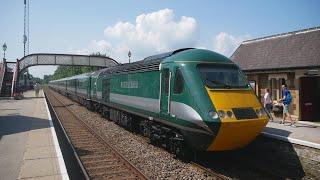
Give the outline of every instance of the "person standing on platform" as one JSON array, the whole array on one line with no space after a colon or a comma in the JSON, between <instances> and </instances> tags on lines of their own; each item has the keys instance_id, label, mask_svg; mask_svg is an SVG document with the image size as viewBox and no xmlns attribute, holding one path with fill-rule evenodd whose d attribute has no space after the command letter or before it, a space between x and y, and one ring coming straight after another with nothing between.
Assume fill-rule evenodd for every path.
<instances>
[{"instance_id":1,"label":"person standing on platform","mask_svg":"<svg viewBox=\"0 0 320 180\"><path fill-rule=\"evenodd\" d=\"M38 83L37 83L34 85L35 95L37 98L39 95L40 88L40 84Z\"/></svg>"},{"instance_id":2,"label":"person standing on platform","mask_svg":"<svg viewBox=\"0 0 320 180\"><path fill-rule=\"evenodd\" d=\"M286 123L285 122L286 117L289 117L290 122L291 120L291 125L292 127L296 127L295 124L295 122L291 117L289 110L290 105L292 100L292 97L290 92L285 84L283 85L282 86L282 94L283 98L281 100L283 103L283 119L281 123L282 124Z\"/></svg>"},{"instance_id":3,"label":"person standing on platform","mask_svg":"<svg viewBox=\"0 0 320 180\"><path fill-rule=\"evenodd\" d=\"M264 99L264 100L263 104L264 102L264 107L270 115L271 119L272 122L272 120L271 111L273 106L272 103L271 97L270 95L270 91L267 87L265 90Z\"/></svg>"}]
</instances>

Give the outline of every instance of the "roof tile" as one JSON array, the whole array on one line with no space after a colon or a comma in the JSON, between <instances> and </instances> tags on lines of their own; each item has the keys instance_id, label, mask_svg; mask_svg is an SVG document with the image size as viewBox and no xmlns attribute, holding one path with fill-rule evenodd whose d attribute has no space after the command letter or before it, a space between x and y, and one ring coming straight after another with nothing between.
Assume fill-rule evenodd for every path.
<instances>
[{"instance_id":1,"label":"roof tile","mask_svg":"<svg viewBox=\"0 0 320 180\"><path fill-rule=\"evenodd\" d=\"M312 29L297 31L279 35L272 36L246 41L241 44L231 57L232 60L236 63L244 70L252 71L255 70L279 69L290 68L313 67L320 67L320 28L318 27Z\"/></svg>"}]
</instances>

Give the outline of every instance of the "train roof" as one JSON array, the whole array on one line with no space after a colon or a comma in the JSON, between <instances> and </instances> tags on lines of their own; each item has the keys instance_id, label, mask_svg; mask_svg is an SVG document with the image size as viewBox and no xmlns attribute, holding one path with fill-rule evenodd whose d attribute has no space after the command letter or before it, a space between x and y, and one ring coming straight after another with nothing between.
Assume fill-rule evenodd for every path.
<instances>
[{"instance_id":1,"label":"train roof","mask_svg":"<svg viewBox=\"0 0 320 180\"><path fill-rule=\"evenodd\" d=\"M173 51L156 55L150 56L140 61L135 62L131 63L122 64L112 67L105 69L105 71L101 72L102 75L111 74L123 73L132 72L142 72L155 70L159 70L159 65L162 63L173 62L208 62L229 63L233 63L230 59L220 54L208 50L191 48L182 48L184 49L180 49ZM170 58L174 56L174 59Z\"/></svg>"},{"instance_id":2,"label":"train roof","mask_svg":"<svg viewBox=\"0 0 320 180\"><path fill-rule=\"evenodd\" d=\"M51 82L56 82L69 80L78 79L86 78L90 77L90 74L92 73L83 73L85 74L81 74L74 76L68 77L56 80L50 81Z\"/></svg>"},{"instance_id":3,"label":"train roof","mask_svg":"<svg viewBox=\"0 0 320 180\"><path fill-rule=\"evenodd\" d=\"M164 61L167 58L175 54L192 49L194 48L182 48L184 49L180 49L173 51L160 54L147 57L145 59L131 63L122 64L112 67L109 68L105 71L101 73L102 75L109 74L119 73L134 72L142 72L147 71L158 70L159 68L160 63Z\"/></svg>"},{"instance_id":4,"label":"train roof","mask_svg":"<svg viewBox=\"0 0 320 180\"><path fill-rule=\"evenodd\" d=\"M209 50L201 49L190 49L190 50L179 52L181 53L173 54L175 55L168 58L167 58L161 63L174 62L187 62L206 63L217 63L230 64L234 64L230 59L220 54Z\"/></svg>"},{"instance_id":5,"label":"train roof","mask_svg":"<svg viewBox=\"0 0 320 180\"><path fill-rule=\"evenodd\" d=\"M147 57L145 59L131 63L121 64L111 67L99 70L91 73L87 73L57 80L55 81L60 81L67 80L83 78L90 76L97 77L110 74L126 73L131 72L141 72L159 70L160 63L177 62L204 62L204 63L208 62L213 63L211 62L229 64L234 64L230 59L222 55L209 50L190 48L184 48L173 51L160 54ZM55 82L54 80L50 82Z\"/></svg>"},{"instance_id":6,"label":"train roof","mask_svg":"<svg viewBox=\"0 0 320 180\"><path fill-rule=\"evenodd\" d=\"M91 75L93 77L98 77L99 75L105 71L107 71L110 67L102 69L101 69L97 71L92 72Z\"/></svg>"}]
</instances>

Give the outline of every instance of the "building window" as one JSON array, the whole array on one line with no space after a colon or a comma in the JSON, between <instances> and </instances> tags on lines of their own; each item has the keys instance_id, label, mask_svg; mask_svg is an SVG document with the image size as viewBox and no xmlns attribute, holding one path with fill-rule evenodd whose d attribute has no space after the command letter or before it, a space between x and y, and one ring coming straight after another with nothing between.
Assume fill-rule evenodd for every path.
<instances>
[{"instance_id":1,"label":"building window","mask_svg":"<svg viewBox=\"0 0 320 180\"><path fill-rule=\"evenodd\" d=\"M286 80L284 78L280 78L279 81L279 98L280 100L283 96L282 91L282 85L286 84Z\"/></svg>"},{"instance_id":2,"label":"building window","mask_svg":"<svg viewBox=\"0 0 320 180\"><path fill-rule=\"evenodd\" d=\"M273 78L271 80L270 78L271 88L271 96L272 100L277 100L278 98L278 88L277 79Z\"/></svg>"}]
</instances>

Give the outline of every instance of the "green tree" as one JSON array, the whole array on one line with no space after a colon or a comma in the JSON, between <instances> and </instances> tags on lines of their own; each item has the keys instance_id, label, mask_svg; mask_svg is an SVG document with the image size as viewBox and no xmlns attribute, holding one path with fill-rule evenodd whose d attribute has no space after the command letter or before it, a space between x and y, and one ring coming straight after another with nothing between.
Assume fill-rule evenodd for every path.
<instances>
[{"instance_id":1,"label":"green tree","mask_svg":"<svg viewBox=\"0 0 320 180\"><path fill-rule=\"evenodd\" d=\"M51 79L52 80L60 79L62 78L69 77L80 74L96 71L102 68L98 67L82 66L59 66L52 76ZM91 56L94 56L109 57L105 54L103 54L99 52L95 52L97 53L92 53Z\"/></svg>"}]
</instances>

